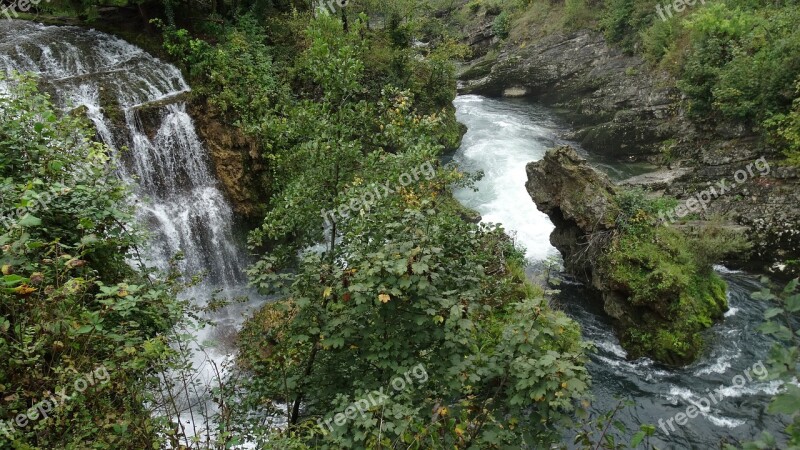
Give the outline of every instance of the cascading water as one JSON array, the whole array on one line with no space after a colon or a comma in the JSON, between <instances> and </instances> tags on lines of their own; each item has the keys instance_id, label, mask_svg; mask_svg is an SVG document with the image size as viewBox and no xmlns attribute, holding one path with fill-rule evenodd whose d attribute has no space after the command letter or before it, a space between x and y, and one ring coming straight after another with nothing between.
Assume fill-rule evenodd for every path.
<instances>
[{"instance_id":1,"label":"cascading water","mask_svg":"<svg viewBox=\"0 0 800 450\"><path fill-rule=\"evenodd\" d=\"M718 448L724 440L754 440L764 429L778 435L785 427L778 416L764 414L765 407L779 386L778 382L752 381L741 387L734 386L732 379L766 357L772 342L757 331L767 305L751 300L749 294L761 288L754 277L719 267L718 271L728 283L730 308L724 322L707 331L710 350L702 358L688 367L677 369L659 366L647 358L629 361L613 332L611 324L598 305L589 298L584 286L565 282L557 299L558 306L581 324L584 338L596 345L588 366L593 379L593 412L600 414L613 409L620 398L634 400L634 406L622 410L617 416L629 430L638 430L641 424L658 424L659 419L667 420L690 406L706 406L703 397L723 386L724 398L684 426L679 426L667 436L659 429L651 443L663 449ZM553 227L546 216L538 211L526 191L525 164L542 158L547 149L559 144L558 136L565 129L547 109L519 100L495 100L471 95L458 97L455 102L459 121L469 126L462 145L453 158L466 170L484 170L486 177L478 184L479 192L466 189L454 193L461 202L481 213L485 222L502 223L527 250L527 256L534 262L555 253L548 240ZM594 161L595 165L617 178L638 174L643 169L628 165L617 165Z\"/></svg>"},{"instance_id":2,"label":"cascading water","mask_svg":"<svg viewBox=\"0 0 800 450\"><path fill-rule=\"evenodd\" d=\"M242 270L246 263L234 240L232 211L218 187L210 169L207 153L180 98L189 88L178 69L117 38L96 31L73 27L52 27L21 21L3 21L0 25L0 71L37 73L57 105L66 111L82 107L95 126L99 137L114 150L119 175L133 187L137 219L152 231L151 243L143 258L153 266L164 269L179 252L183 257L179 265L185 275L204 274L204 281L186 294L199 303L210 299L213 292L222 291L228 298L242 292L246 280ZM217 329L205 328L198 332L197 340L203 346L194 350L193 388L184 388L182 402L177 408L185 427L191 406L201 403L206 407L209 387L218 375L218 365L232 352L218 343L213 349L208 342L241 324L244 305L235 305L216 312L211 319L217 323ZM190 423L186 432L192 434L201 432Z\"/></svg>"}]
</instances>

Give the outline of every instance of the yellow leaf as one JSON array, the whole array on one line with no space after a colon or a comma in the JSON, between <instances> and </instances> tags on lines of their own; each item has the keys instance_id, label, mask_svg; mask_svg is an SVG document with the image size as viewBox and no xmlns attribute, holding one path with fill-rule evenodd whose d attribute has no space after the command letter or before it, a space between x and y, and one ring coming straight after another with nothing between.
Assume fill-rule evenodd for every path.
<instances>
[{"instance_id":1,"label":"yellow leaf","mask_svg":"<svg viewBox=\"0 0 800 450\"><path fill-rule=\"evenodd\" d=\"M14 292L19 295L26 295L36 291L36 288L31 287L25 284L17 287L13 289Z\"/></svg>"},{"instance_id":2,"label":"yellow leaf","mask_svg":"<svg viewBox=\"0 0 800 450\"><path fill-rule=\"evenodd\" d=\"M384 304L390 301L391 299L390 295L388 294L383 293L378 296L378 299Z\"/></svg>"},{"instance_id":3,"label":"yellow leaf","mask_svg":"<svg viewBox=\"0 0 800 450\"><path fill-rule=\"evenodd\" d=\"M332 291L332 287L326 287L323 293L323 298L329 298L331 295Z\"/></svg>"},{"instance_id":4,"label":"yellow leaf","mask_svg":"<svg viewBox=\"0 0 800 450\"><path fill-rule=\"evenodd\" d=\"M568 387L567 382L562 382L561 386L564 390L565 389Z\"/></svg>"},{"instance_id":5,"label":"yellow leaf","mask_svg":"<svg viewBox=\"0 0 800 450\"><path fill-rule=\"evenodd\" d=\"M4 275L8 275L12 274L12 269L10 265L3 265L2 268L2 274Z\"/></svg>"}]
</instances>

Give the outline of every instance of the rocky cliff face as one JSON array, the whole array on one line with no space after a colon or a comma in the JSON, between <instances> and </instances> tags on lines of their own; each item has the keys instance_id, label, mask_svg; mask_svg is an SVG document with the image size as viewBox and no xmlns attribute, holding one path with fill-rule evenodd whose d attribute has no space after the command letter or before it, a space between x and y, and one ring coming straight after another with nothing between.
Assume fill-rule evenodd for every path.
<instances>
[{"instance_id":1,"label":"rocky cliff face","mask_svg":"<svg viewBox=\"0 0 800 450\"><path fill-rule=\"evenodd\" d=\"M640 58L626 55L608 45L600 34L588 31L580 31L570 34L553 34L525 47L505 47L497 54L492 53L475 61L461 74L460 92L491 96L524 96L554 107L578 130L571 137L589 151L618 159L637 157L647 158L660 154L662 143L681 133L680 123L671 120L679 113L679 96L677 90L649 72Z\"/></svg>"},{"instance_id":2,"label":"rocky cliff face","mask_svg":"<svg viewBox=\"0 0 800 450\"><path fill-rule=\"evenodd\" d=\"M234 208L237 215L247 218L257 218L261 212L258 205L263 205L270 192L268 177L264 176L266 167L257 144L252 138L245 136L239 128L227 124L218 112L201 100L195 100L190 105L190 112L195 122L199 134L207 146L217 176Z\"/></svg>"},{"instance_id":3,"label":"rocky cliff face","mask_svg":"<svg viewBox=\"0 0 800 450\"><path fill-rule=\"evenodd\" d=\"M620 341L631 357L648 356L666 364L683 365L695 359L704 346L700 332L722 318L727 306L724 283L711 270L709 263L694 255L691 250L691 236L678 228L658 225L647 210L625 211L621 205L619 189L603 174L594 169L569 146L549 150L541 161L531 163L526 167L528 178L526 188L539 209L547 214L556 226L550 238L551 242L562 254L567 271L586 283L599 293L606 313L614 319Z\"/></svg>"},{"instance_id":4,"label":"rocky cliff face","mask_svg":"<svg viewBox=\"0 0 800 450\"><path fill-rule=\"evenodd\" d=\"M636 177L623 181L624 185L645 187L653 193L677 198L685 211L676 211L672 219L676 223L720 219L743 226L748 240L752 245L752 252L725 261L732 267L771 272L781 277L790 278L800 275L800 169L793 167L783 166L781 157L769 148L759 145L744 145L737 147L726 147L724 152L719 152L717 146L701 147L697 152L702 164L665 171L666 178L649 175ZM692 209L685 207L695 205Z\"/></svg>"}]
</instances>

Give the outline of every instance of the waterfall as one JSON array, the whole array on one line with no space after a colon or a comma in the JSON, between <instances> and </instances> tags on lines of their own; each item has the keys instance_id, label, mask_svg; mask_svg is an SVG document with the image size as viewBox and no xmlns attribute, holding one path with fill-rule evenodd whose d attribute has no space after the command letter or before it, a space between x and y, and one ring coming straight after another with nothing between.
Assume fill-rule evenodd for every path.
<instances>
[{"instance_id":1,"label":"waterfall","mask_svg":"<svg viewBox=\"0 0 800 450\"><path fill-rule=\"evenodd\" d=\"M7 74L13 71L37 73L41 80L40 85L50 92L55 105L66 112L81 107L96 128L98 137L115 151L114 162L118 175L132 187L137 220L148 228L152 234L149 247L144 251L144 258L149 265L164 269L178 252L184 257L178 265L186 276L204 274L204 282L185 294L201 304L211 298L213 292L221 291L231 297L244 292L246 260L235 243L233 229L234 216L212 173L208 154L197 134L182 95L190 90L180 71L122 40L100 32L74 27L55 27L20 21L3 21L0 25L0 69ZM197 392L184 392L183 408L200 403L208 404L208 390L216 378L218 367L233 351L229 348L209 348L206 343L231 334L242 323L243 307L234 305L214 313L217 328L204 328L198 332L197 341L204 343L194 349L192 378L200 381ZM187 433L201 432L189 424ZM181 421L186 425L188 413Z\"/></svg>"}]
</instances>

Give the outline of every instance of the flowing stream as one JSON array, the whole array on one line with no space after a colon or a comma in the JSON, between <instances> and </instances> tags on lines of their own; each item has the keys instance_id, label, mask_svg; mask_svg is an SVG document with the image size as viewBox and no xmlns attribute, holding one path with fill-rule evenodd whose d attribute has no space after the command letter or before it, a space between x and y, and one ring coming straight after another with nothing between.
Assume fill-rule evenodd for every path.
<instances>
[{"instance_id":1,"label":"flowing stream","mask_svg":"<svg viewBox=\"0 0 800 450\"><path fill-rule=\"evenodd\" d=\"M38 74L43 88L49 91L55 104L67 112L80 107L96 127L99 137L115 151L115 167L120 177L132 187L137 220L151 230L150 246L142 251L148 265L165 269L173 257L180 254L179 268L186 276L203 275L203 281L184 294L202 306L216 293L227 298L245 293L246 278L242 270L248 264L235 239L233 212L219 188L211 169L207 152L199 138L181 95L190 90L178 69L115 37L83 28L45 26L29 22L2 20L0 24L0 73L31 72ZM208 316L218 325L195 330L198 345L193 348L191 366L184 374L191 377L176 390L172 415L179 415L188 435L201 434L199 413L211 407L210 392L225 362L234 351L230 339L242 321L247 304L235 303Z\"/></svg>"},{"instance_id":2,"label":"flowing stream","mask_svg":"<svg viewBox=\"0 0 800 450\"><path fill-rule=\"evenodd\" d=\"M786 427L776 417L764 414L765 406L779 387L778 382L748 381L741 387L732 381L766 356L772 342L755 330L762 320L766 305L750 299L750 293L760 288L755 276L716 268L728 283L730 309L723 322L708 330L709 349L699 360L686 368L676 369L661 366L646 358L629 361L599 303L580 284L565 282L555 303L580 323L584 338L594 344L595 350L591 353L589 367L593 380L593 412L600 413L614 409L619 398L633 400L633 406L622 410L617 416L629 430L638 430L640 424L658 425L660 419L667 420L692 405L704 407L702 412L684 426L666 427L668 436L660 428L651 443L663 448L719 448L722 441L754 439L765 429L777 434ZM498 100L469 95L458 97L455 102L459 121L469 126L462 145L453 158L466 170L484 170L485 176L478 184L478 192L466 189L457 192L456 197L464 204L480 212L485 222L501 223L526 249L528 258L534 263L558 252L548 242L553 227L546 215L538 211L525 189L525 164L542 158L547 149L562 143L558 136L567 128L546 108L519 100ZM648 167L626 164L612 164L594 160L594 164L613 178L624 178L644 171ZM721 387L722 400L706 406L708 391L713 394Z\"/></svg>"}]
</instances>

